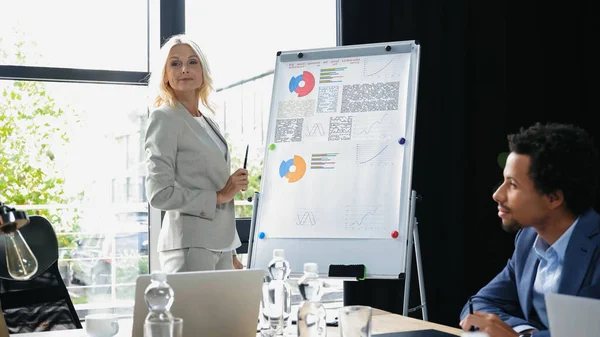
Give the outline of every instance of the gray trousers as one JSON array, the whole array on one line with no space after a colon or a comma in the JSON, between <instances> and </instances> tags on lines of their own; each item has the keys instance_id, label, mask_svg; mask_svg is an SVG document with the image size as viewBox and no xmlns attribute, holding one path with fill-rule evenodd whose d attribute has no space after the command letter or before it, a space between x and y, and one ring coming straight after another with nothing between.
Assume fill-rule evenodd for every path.
<instances>
[{"instance_id":1,"label":"gray trousers","mask_svg":"<svg viewBox=\"0 0 600 337\"><path fill-rule=\"evenodd\" d=\"M170 273L193 271L224 270L233 269L232 251L222 252L216 252L203 248L198 248L193 247L188 248L158 252L160 264L163 272Z\"/></svg>"}]
</instances>

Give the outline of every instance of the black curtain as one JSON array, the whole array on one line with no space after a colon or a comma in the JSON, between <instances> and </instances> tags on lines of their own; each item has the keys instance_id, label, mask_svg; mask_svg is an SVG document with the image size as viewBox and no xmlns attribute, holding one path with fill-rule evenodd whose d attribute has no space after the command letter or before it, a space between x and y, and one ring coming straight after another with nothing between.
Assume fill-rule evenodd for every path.
<instances>
[{"instance_id":1,"label":"black curtain","mask_svg":"<svg viewBox=\"0 0 600 337\"><path fill-rule=\"evenodd\" d=\"M413 180L413 187L424 198L417 205L429 319L442 324L457 326L459 313L467 298L492 279L505 265L513 252L514 236L502 231L492 193L502 180L502 170L498 162L499 153L508 151L506 135L537 122L567 122L582 126L600 141L600 125L591 121L600 113L598 100L600 76L599 55L595 50L600 42L599 2L579 0L539 5L529 2L444 1L428 0L343 0L341 6L342 45L395 41L419 40L421 51Z\"/></svg>"}]
</instances>

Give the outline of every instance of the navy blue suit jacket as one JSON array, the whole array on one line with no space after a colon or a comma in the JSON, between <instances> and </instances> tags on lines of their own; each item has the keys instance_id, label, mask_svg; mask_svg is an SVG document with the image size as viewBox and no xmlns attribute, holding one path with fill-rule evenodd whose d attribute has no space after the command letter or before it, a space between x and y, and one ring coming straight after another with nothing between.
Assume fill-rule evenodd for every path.
<instances>
[{"instance_id":1,"label":"navy blue suit jacket","mask_svg":"<svg viewBox=\"0 0 600 337\"><path fill-rule=\"evenodd\" d=\"M535 230L530 227L519 231L516 236L514 253L504 269L472 298L474 310L496 314L504 321L512 327L526 324L534 327L540 331L533 337L543 337L550 336L550 331L539 319L532 304L533 287L539 261L533 249L533 245L537 235ZM572 234L565 253L561 278L558 289L558 293L592 298L600 298L600 216L595 210L589 210L581 216ZM469 313L468 302L461 311L460 320L464 319Z\"/></svg>"}]
</instances>

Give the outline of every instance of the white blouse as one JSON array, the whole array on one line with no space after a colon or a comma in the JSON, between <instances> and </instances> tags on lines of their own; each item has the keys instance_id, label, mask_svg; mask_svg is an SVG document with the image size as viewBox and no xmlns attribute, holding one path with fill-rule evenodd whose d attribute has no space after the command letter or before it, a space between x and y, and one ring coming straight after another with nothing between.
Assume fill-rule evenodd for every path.
<instances>
[{"instance_id":1,"label":"white blouse","mask_svg":"<svg viewBox=\"0 0 600 337\"><path fill-rule=\"evenodd\" d=\"M227 152L227 146L219 136L208 123L206 119L206 117L202 116L198 117L194 117L195 119L209 135L214 142L219 148L223 154L225 156Z\"/></svg>"}]
</instances>

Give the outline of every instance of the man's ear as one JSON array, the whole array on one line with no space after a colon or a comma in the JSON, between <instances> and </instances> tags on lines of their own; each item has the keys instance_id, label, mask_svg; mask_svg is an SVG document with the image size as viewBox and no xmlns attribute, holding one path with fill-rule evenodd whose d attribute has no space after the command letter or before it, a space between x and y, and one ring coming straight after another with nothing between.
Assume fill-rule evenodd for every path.
<instances>
[{"instance_id":1,"label":"man's ear","mask_svg":"<svg viewBox=\"0 0 600 337\"><path fill-rule=\"evenodd\" d=\"M547 194L548 202L549 200L549 205L551 209L554 209L558 207L564 203L564 195L562 191L563 190L557 190L555 191Z\"/></svg>"}]
</instances>

